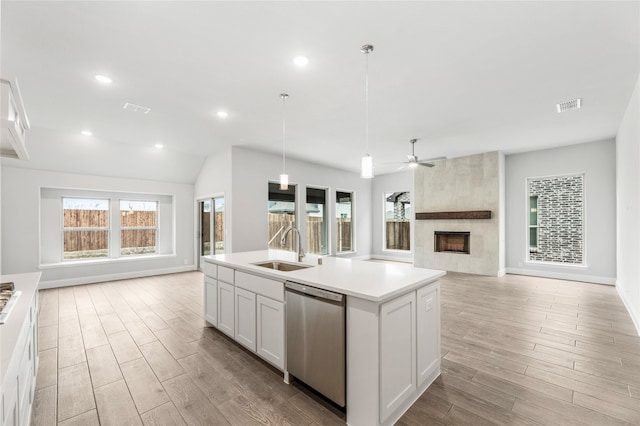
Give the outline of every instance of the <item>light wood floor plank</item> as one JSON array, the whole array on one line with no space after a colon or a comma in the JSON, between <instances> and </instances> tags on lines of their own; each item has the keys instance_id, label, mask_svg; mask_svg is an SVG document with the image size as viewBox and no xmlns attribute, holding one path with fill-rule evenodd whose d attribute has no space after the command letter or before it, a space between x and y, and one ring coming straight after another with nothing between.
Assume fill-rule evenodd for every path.
<instances>
[{"instance_id":1,"label":"light wood floor plank","mask_svg":"<svg viewBox=\"0 0 640 426\"><path fill-rule=\"evenodd\" d=\"M36 389L48 388L48 387L57 385L58 371L57 348L52 348L39 352L39 364L36 379Z\"/></svg>"},{"instance_id":2,"label":"light wood floor plank","mask_svg":"<svg viewBox=\"0 0 640 426\"><path fill-rule=\"evenodd\" d=\"M134 402L139 413L143 413L166 403L169 399L163 388L144 358L139 358L121 365L121 370Z\"/></svg>"},{"instance_id":3,"label":"light wood floor plank","mask_svg":"<svg viewBox=\"0 0 640 426\"><path fill-rule=\"evenodd\" d=\"M137 346L127 331L114 334L108 336L109 341L117 361L121 364L142 357L142 355Z\"/></svg>"},{"instance_id":4,"label":"light wood floor plank","mask_svg":"<svg viewBox=\"0 0 640 426\"><path fill-rule=\"evenodd\" d=\"M186 426L186 424L175 406L172 402L168 402L141 415L144 426Z\"/></svg>"},{"instance_id":5,"label":"light wood floor plank","mask_svg":"<svg viewBox=\"0 0 640 426\"><path fill-rule=\"evenodd\" d=\"M109 344L89 349L87 349L86 353L93 386L95 388L120 380L123 378L117 361L113 353L111 346Z\"/></svg>"},{"instance_id":6,"label":"light wood floor plank","mask_svg":"<svg viewBox=\"0 0 640 426\"><path fill-rule=\"evenodd\" d=\"M101 426L98 418L97 411L94 409L58 423L59 426Z\"/></svg>"},{"instance_id":7,"label":"light wood floor plank","mask_svg":"<svg viewBox=\"0 0 640 426\"><path fill-rule=\"evenodd\" d=\"M100 424L105 425L143 425L124 380L120 380L103 386L95 390L95 395Z\"/></svg>"},{"instance_id":8,"label":"light wood floor plank","mask_svg":"<svg viewBox=\"0 0 640 426\"><path fill-rule=\"evenodd\" d=\"M62 421L73 417L95 408L95 402L88 367L86 363L80 363L59 370L58 393L58 421Z\"/></svg>"},{"instance_id":9,"label":"light wood floor plank","mask_svg":"<svg viewBox=\"0 0 640 426\"><path fill-rule=\"evenodd\" d=\"M218 425L229 425L230 423L216 407L214 407L205 395L187 375L183 375L163 382L163 385L171 399L187 424Z\"/></svg>"},{"instance_id":10,"label":"light wood floor plank","mask_svg":"<svg viewBox=\"0 0 640 426\"><path fill-rule=\"evenodd\" d=\"M167 350L160 341L156 341L140 346L139 348L160 382L185 374L184 370L180 364Z\"/></svg>"},{"instance_id":11,"label":"light wood floor plank","mask_svg":"<svg viewBox=\"0 0 640 426\"><path fill-rule=\"evenodd\" d=\"M39 327L38 332L38 350L42 351L47 349L56 348L58 344L58 325L50 325L52 326Z\"/></svg>"},{"instance_id":12,"label":"light wood floor plank","mask_svg":"<svg viewBox=\"0 0 640 426\"><path fill-rule=\"evenodd\" d=\"M45 388L40 388L35 391L33 411L31 422L31 424L35 426L40 425L55 425L57 421L57 386L53 385Z\"/></svg>"}]
</instances>

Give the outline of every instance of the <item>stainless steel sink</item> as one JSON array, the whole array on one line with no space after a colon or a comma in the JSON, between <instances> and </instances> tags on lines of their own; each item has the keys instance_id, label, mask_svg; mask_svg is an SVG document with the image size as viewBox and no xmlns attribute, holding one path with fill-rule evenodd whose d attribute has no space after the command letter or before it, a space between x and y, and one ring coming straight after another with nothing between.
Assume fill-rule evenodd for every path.
<instances>
[{"instance_id":1,"label":"stainless steel sink","mask_svg":"<svg viewBox=\"0 0 640 426\"><path fill-rule=\"evenodd\" d=\"M280 261L276 261L270 260L272 261L265 261L253 263L254 265L275 270L288 272L289 271L294 271L298 270L312 267L314 265L307 265L301 264L291 263Z\"/></svg>"}]
</instances>

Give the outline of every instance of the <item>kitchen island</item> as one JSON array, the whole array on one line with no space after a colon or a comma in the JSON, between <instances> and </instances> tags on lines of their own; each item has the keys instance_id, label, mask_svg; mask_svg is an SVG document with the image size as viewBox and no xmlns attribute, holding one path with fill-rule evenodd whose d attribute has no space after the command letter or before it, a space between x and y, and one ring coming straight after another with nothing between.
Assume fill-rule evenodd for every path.
<instances>
[{"instance_id":1,"label":"kitchen island","mask_svg":"<svg viewBox=\"0 0 640 426\"><path fill-rule=\"evenodd\" d=\"M346 405L347 425L385 425L395 423L402 415L440 374L440 287L438 279L445 275L444 271L416 268L409 265L364 261L333 257L323 257L320 265L316 256L307 256L302 264L295 262L296 253L270 250L206 256L202 266L205 275L205 320L282 371L287 382L285 315L286 311L284 282L288 281L346 295ZM274 269L273 261L280 262L283 270ZM270 267L258 266L260 262Z\"/></svg>"}]
</instances>

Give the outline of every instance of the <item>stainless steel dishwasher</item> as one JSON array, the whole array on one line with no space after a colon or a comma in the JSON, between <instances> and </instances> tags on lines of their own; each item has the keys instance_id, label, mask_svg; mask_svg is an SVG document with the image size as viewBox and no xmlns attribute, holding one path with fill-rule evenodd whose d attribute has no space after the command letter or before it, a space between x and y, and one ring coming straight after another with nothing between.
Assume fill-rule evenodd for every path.
<instances>
[{"instance_id":1,"label":"stainless steel dishwasher","mask_svg":"<svg viewBox=\"0 0 640 426\"><path fill-rule=\"evenodd\" d=\"M286 291L287 371L297 379L319 392L343 408L346 402L346 324L345 303L346 299L344 295L293 282L286 281L285 285Z\"/></svg>"}]
</instances>

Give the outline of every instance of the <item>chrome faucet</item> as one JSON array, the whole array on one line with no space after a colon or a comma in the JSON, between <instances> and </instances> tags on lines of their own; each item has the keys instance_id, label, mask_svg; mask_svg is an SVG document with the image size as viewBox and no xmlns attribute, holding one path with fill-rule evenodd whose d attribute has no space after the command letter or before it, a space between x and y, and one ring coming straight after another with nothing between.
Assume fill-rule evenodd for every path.
<instances>
[{"instance_id":1,"label":"chrome faucet","mask_svg":"<svg viewBox=\"0 0 640 426\"><path fill-rule=\"evenodd\" d=\"M306 255L302 246L301 236L299 230L295 226L291 225L283 231L280 243L284 248L286 241L286 237L290 231L294 231L297 235L298 255L298 262L302 262L302 260Z\"/></svg>"}]
</instances>

